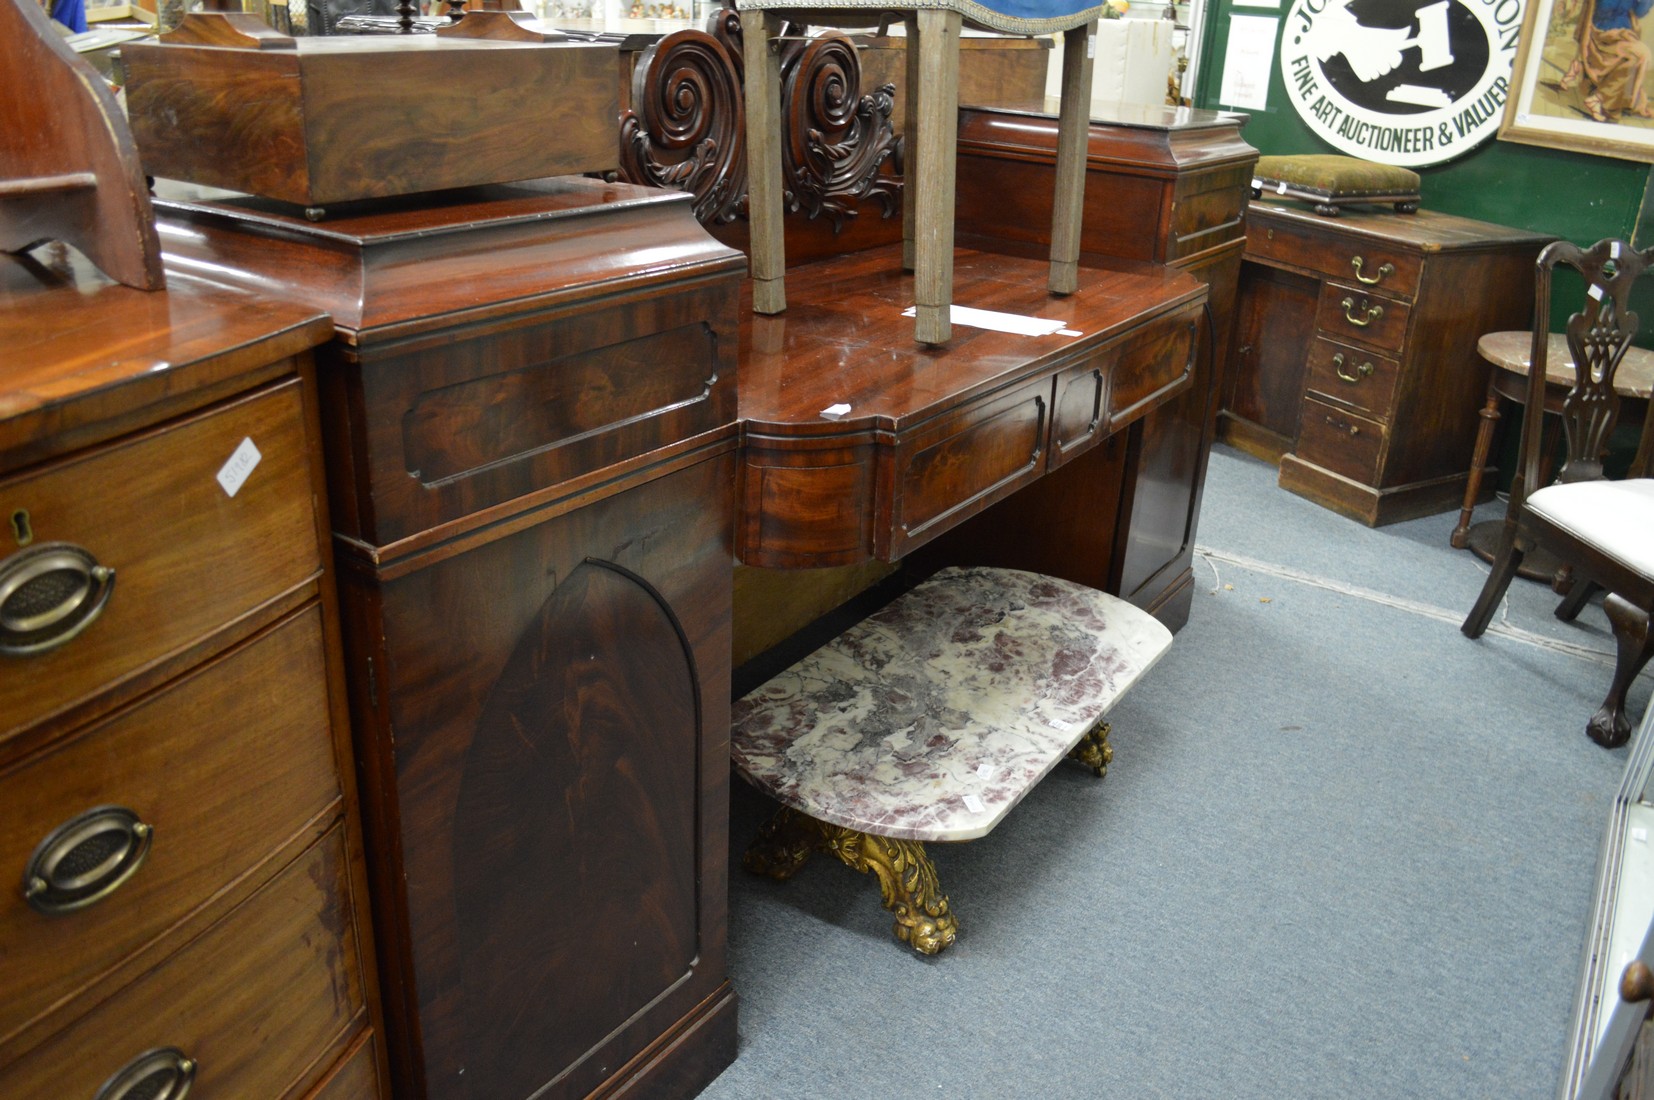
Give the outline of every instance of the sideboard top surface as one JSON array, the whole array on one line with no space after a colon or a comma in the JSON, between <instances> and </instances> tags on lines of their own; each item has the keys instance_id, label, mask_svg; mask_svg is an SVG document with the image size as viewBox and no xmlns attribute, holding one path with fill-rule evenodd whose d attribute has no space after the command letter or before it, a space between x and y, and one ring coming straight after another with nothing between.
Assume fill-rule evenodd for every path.
<instances>
[{"instance_id":1,"label":"sideboard top surface","mask_svg":"<svg viewBox=\"0 0 1654 1100\"><path fill-rule=\"evenodd\" d=\"M1062 322L1073 335L1026 336L955 324L952 339L940 348L919 344L912 339L912 320L902 314L912 303L911 276L901 270L898 250L875 249L797 268L789 276L790 309L774 316L742 315L740 414L751 430L835 434L861 429L898 429L939 410L1046 370L1164 313L1183 308L1203 295L1204 285L1178 269L1123 261L1109 269L1082 268L1079 291L1067 297L1052 296L1045 288L1044 262L959 249L954 264L954 304ZM821 411L840 404L851 407L841 418L823 416Z\"/></svg>"}]
</instances>

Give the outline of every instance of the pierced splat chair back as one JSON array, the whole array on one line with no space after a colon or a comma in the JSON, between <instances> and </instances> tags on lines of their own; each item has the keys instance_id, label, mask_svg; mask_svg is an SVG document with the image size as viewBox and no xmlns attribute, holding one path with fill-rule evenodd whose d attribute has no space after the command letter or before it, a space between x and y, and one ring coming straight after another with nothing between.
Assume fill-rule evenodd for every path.
<instances>
[{"instance_id":1,"label":"pierced splat chair back","mask_svg":"<svg viewBox=\"0 0 1654 1100\"><path fill-rule=\"evenodd\" d=\"M1603 459L1617 419L1618 401L1613 385L1614 375L1639 329L1639 317L1629 306L1632 288L1654 261L1654 248L1640 253L1624 241L1608 238L1585 250L1567 241L1554 242L1541 253L1538 263L1528 409L1543 408L1553 270L1560 263L1576 269L1585 281L1584 306L1567 319L1566 337L1576 369L1576 382L1564 400L1561 416L1566 442L1566 457L1554 480L1564 483L1600 479ZM1541 486L1540 471L1546 456L1541 440L1541 416L1525 417L1517 484L1513 486L1513 497Z\"/></svg>"}]
</instances>

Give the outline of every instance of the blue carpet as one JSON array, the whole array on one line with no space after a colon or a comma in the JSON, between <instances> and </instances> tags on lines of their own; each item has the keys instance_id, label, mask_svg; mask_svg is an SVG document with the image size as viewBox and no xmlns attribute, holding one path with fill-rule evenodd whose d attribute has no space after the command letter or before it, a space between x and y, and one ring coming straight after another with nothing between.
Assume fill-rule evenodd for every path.
<instances>
[{"instance_id":1,"label":"blue carpet","mask_svg":"<svg viewBox=\"0 0 1654 1100\"><path fill-rule=\"evenodd\" d=\"M1065 764L1046 779L989 838L931 850L961 925L958 944L928 960L895 943L874 882L821 855L785 885L739 871L739 855L770 807L737 781L732 822L731 977L742 1000L740 1058L702 1094L710 1100L888 1096L1268 1098L1552 1097L1557 1086L1600 838L1627 753L1596 748L1582 732L1607 683L1600 609L1587 609L1578 627L1547 622L1554 600L1541 586L1518 581L1503 632L1473 643L1457 631L1486 567L1445 543L1452 515L1371 531L1275 488L1273 469L1220 447L1207 489L1193 615L1166 658L1112 713L1116 758L1106 780ZM1649 696L1646 676L1632 699L1639 712Z\"/></svg>"}]
</instances>

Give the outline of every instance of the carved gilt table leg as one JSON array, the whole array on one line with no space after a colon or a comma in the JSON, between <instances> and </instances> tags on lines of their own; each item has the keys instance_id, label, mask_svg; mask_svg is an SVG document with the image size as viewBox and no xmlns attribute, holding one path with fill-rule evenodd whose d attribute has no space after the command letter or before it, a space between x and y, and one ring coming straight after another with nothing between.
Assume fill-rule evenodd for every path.
<instances>
[{"instance_id":1,"label":"carved gilt table leg","mask_svg":"<svg viewBox=\"0 0 1654 1100\"><path fill-rule=\"evenodd\" d=\"M1068 754L1069 758L1092 770L1098 779L1104 778L1113 756L1112 747L1107 743L1112 727L1105 721L1099 721L1092 729L1087 732Z\"/></svg>"},{"instance_id":2,"label":"carved gilt table leg","mask_svg":"<svg viewBox=\"0 0 1654 1100\"><path fill-rule=\"evenodd\" d=\"M746 869L784 882L794 876L815 849L829 852L856 871L877 876L884 905L896 918L893 930L895 937L925 955L935 955L956 941L958 927L947 897L941 893L935 869L920 842L883 837L818 821L784 806L760 831L742 860Z\"/></svg>"},{"instance_id":3,"label":"carved gilt table leg","mask_svg":"<svg viewBox=\"0 0 1654 1100\"><path fill-rule=\"evenodd\" d=\"M760 828L758 834L743 856L743 866L747 871L765 875L779 881L786 881L793 877L822 842L819 823L789 807L783 807Z\"/></svg>"}]
</instances>

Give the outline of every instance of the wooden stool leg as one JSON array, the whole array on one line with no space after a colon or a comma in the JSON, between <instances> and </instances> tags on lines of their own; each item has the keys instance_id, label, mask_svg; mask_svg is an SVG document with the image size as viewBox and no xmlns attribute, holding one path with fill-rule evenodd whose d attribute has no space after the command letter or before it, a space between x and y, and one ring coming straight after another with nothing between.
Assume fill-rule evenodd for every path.
<instances>
[{"instance_id":1,"label":"wooden stool leg","mask_svg":"<svg viewBox=\"0 0 1654 1100\"><path fill-rule=\"evenodd\" d=\"M1473 510L1478 498L1496 425L1500 417L1499 398L1490 379L1486 404L1479 414L1481 421L1475 443L1459 519L1450 536L1450 543L1453 548L1463 549L1468 546L1468 536Z\"/></svg>"},{"instance_id":2,"label":"wooden stool leg","mask_svg":"<svg viewBox=\"0 0 1654 1100\"><path fill-rule=\"evenodd\" d=\"M746 57L744 83L747 117L747 159L749 192L750 252L754 312L773 315L785 310L784 200L782 184L779 56L774 46L782 20L772 12L743 10L740 14Z\"/></svg>"},{"instance_id":3,"label":"wooden stool leg","mask_svg":"<svg viewBox=\"0 0 1654 1100\"><path fill-rule=\"evenodd\" d=\"M959 12L924 8L918 12L919 82L908 90L911 97L918 92L917 140L914 144L917 156L916 173L910 173L907 185L915 189L915 337L921 343L940 344L951 336L950 313L952 293L957 120L958 43L962 21Z\"/></svg>"},{"instance_id":4,"label":"wooden stool leg","mask_svg":"<svg viewBox=\"0 0 1654 1100\"><path fill-rule=\"evenodd\" d=\"M1094 63L1096 22L1065 32L1055 184L1049 290L1056 294L1072 294L1078 287L1078 268L1090 122L1090 105Z\"/></svg>"},{"instance_id":5,"label":"wooden stool leg","mask_svg":"<svg viewBox=\"0 0 1654 1100\"><path fill-rule=\"evenodd\" d=\"M1092 729L1088 731L1068 754L1069 758L1092 770L1098 779L1105 777L1113 756L1112 747L1107 743L1112 727L1105 721L1099 721Z\"/></svg>"},{"instance_id":6,"label":"wooden stool leg","mask_svg":"<svg viewBox=\"0 0 1654 1100\"><path fill-rule=\"evenodd\" d=\"M915 205L918 155L917 146L919 96L915 90L921 85L918 44L919 34L916 15L909 13L904 19L907 47L904 51L906 89L903 120L903 173L906 184L903 188L903 270L911 272L916 266L915 228L917 223L917 214Z\"/></svg>"},{"instance_id":7,"label":"wooden stool leg","mask_svg":"<svg viewBox=\"0 0 1654 1100\"><path fill-rule=\"evenodd\" d=\"M935 955L956 941L958 928L947 897L940 892L936 871L920 842L878 836L818 821L826 849L855 870L877 876L884 905L896 918L893 930L895 937L925 955Z\"/></svg>"}]
</instances>

